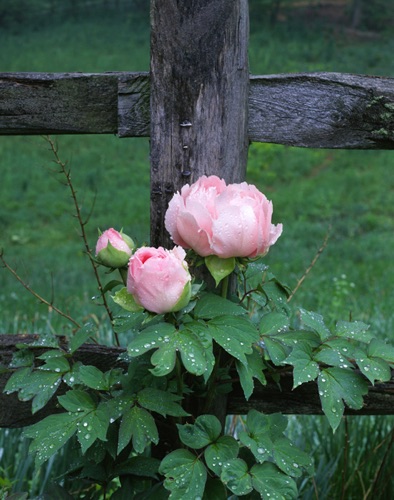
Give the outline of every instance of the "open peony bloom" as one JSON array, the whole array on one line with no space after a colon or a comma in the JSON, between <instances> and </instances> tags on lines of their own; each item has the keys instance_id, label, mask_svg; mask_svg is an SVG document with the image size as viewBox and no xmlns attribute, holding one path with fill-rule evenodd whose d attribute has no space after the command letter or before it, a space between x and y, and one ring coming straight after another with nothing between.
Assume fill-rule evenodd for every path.
<instances>
[{"instance_id":1,"label":"open peony bloom","mask_svg":"<svg viewBox=\"0 0 394 500\"><path fill-rule=\"evenodd\" d=\"M274 244L282 233L282 224L273 225L271 222L273 209L271 201L253 185L244 183L226 185L224 181L215 176L203 176L195 184L183 186L181 193L176 193L170 202L165 219L165 225L175 243L185 248L191 248L198 254L202 256L215 255L221 258L240 257L254 257L267 254L270 246Z\"/></svg>"},{"instance_id":2,"label":"open peony bloom","mask_svg":"<svg viewBox=\"0 0 394 500\"><path fill-rule=\"evenodd\" d=\"M186 254L182 247L176 247L170 251L163 248L142 247L136 251L129 261L129 266L127 280L127 291L133 295L136 302L149 311L159 314L178 311L184 307L189 303L191 295L191 277L188 270L188 265L184 259Z\"/></svg>"},{"instance_id":3,"label":"open peony bloom","mask_svg":"<svg viewBox=\"0 0 394 500\"><path fill-rule=\"evenodd\" d=\"M111 228L102 233L99 237L96 246L96 256L98 261L103 265L113 268L118 268L126 266L135 247L133 240L128 236Z\"/></svg>"}]
</instances>

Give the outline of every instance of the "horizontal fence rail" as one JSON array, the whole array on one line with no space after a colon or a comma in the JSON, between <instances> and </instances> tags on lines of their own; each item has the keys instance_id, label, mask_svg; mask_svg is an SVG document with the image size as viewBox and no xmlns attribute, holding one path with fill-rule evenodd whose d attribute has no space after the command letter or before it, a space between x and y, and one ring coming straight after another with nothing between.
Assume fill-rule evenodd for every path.
<instances>
[{"instance_id":1,"label":"horizontal fence rail","mask_svg":"<svg viewBox=\"0 0 394 500\"><path fill-rule=\"evenodd\" d=\"M253 408L266 413L282 412L288 414L323 414L318 393L317 383L313 382L303 385L293 390L293 381L292 370L284 369L280 376L280 388L277 382L268 377L266 386L262 386L256 382L256 388L250 399L246 401L239 383L235 382L233 389L228 398L227 409L227 414L247 414L249 410ZM9 395L2 393L7 381L13 370L9 370L0 374L0 427L18 428L33 424L46 416L62 410L57 403L57 397L67 388L60 386L57 393L43 409L32 415L31 410L31 402L22 402L18 400L16 393ZM391 381L375 385L369 388L368 394L364 398L364 407L360 410L352 410L345 407L345 415L394 415L394 371ZM117 359L125 350L120 348L110 347L94 344L85 344L77 350L73 356L73 361L81 361L87 365L93 365L103 371L122 365ZM27 344L36 340L39 336L29 335L0 335L0 365L8 366L10 362L18 344ZM67 350L67 341L64 337L60 346ZM39 356L45 349L35 349L35 355Z\"/></svg>"},{"instance_id":2,"label":"horizontal fence rail","mask_svg":"<svg viewBox=\"0 0 394 500\"><path fill-rule=\"evenodd\" d=\"M293 146L316 148L365 149L394 149L394 79L389 78L333 73L312 73L260 76L250 76L248 133L250 142L267 142ZM83 134L116 134L120 137L149 137L150 125L150 82L148 73L130 73L120 72L98 74L76 73L0 73L0 135Z\"/></svg>"}]
</instances>

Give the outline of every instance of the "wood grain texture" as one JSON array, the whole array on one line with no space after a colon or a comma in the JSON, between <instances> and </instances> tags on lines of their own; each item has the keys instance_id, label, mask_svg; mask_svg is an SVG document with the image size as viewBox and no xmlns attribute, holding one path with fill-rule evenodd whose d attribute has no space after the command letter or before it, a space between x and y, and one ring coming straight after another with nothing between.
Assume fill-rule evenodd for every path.
<instances>
[{"instance_id":1,"label":"wood grain texture","mask_svg":"<svg viewBox=\"0 0 394 500\"><path fill-rule=\"evenodd\" d=\"M394 79L390 78L332 73L312 73L306 74L250 76L248 132L248 139L253 142L268 142L301 147L354 149L394 149ZM144 137L150 135L150 78L148 73L69 74L23 73L0 73L0 135L115 133L120 137Z\"/></svg>"},{"instance_id":2,"label":"wood grain texture","mask_svg":"<svg viewBox=\"0 0 394 500\"><path fill-rule=\"evenodd\" d=\"M250 118L249 123L249 137L250 141L267 142L296 146L318 148L367 149L394 149L394 79L334 73L312 73L306 74L255 76L251 78L249 105Z\"/></svg>"},{"instance_id":3,"label":"wood grain texture","mask_svg":"<svg viewBox=\"0 0 394 500\"><path fill-rule=\"evenodd\" d=\"M248 147L247 130L247 101L249 80L247 50L248 38L248 9L247 0L188 0L188 2L153 0L151 4L151 222L151 241L154 246L173 246L164 227L164 215L170 199L184 184L193 182L203 175L217 175L228 181L238 182L244 179Z\"/></svg>"},{"instance_id":4,"label":"wood grain texture","mask_svg":"<svg viewBox=\"0 0 394 500\"><path fill-rule=\"evenodd\" d=\"M268 413L282 412L286 414L322 414L316 382L311 382L292 390L293 380L291 369L280 375L280 386L269 378L266 386L261 386L256 381L256 388L250 399L246 401L239 383L235 380L232 392L228 395L227 406L222 409L224 414L245 414L252 408ZM0 373L0 427L16 428L32 424L51 414L62 410L57 403L56 395L47 405L33 416L31 412L31 402L20 402L15 393L8 395L2 392L12 371ZM391 381L371 386L367 395L364 399L364 405L362 409L357 411L346 408L345 414L354 415L394 415L394 372L393 372ZM118 356L125 350L93 344L84 344L73 356L74 361L81 361L87 365L93 365L104 371L123 365L118 361ZM30 335L0 335L0 364L8 366L16 349L16 345L20 343L30 343L38 337ZM57 395L62 394L67 387L60 386ZM61 346L67 350L66 339L62 339ZM37 357L42 353L43 349L35 349Z\"/></svg>"}]
</instances>

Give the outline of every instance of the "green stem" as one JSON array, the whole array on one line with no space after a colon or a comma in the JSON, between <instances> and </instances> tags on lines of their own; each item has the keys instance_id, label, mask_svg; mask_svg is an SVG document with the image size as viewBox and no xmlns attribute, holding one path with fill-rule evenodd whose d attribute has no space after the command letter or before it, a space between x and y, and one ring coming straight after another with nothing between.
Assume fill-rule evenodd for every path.
<instances>
[{"instance_id":1,"label":"green stem","mask_svg":"<svg viewBox=\"0 0 394 500\"><path fill-rule=\"evenodd\" d=\"M231 275L229 275L224 278L223 279L221 283L221 295L223 298L227 298L228 293L229 281L229 276Z\"/></svg>"},{"instance_id":2,"label":"green stem","mask_svg":"<svg viewBox=\"0 0 394 500\"><path fill-rule=\"evenodd\" d=\"M127 268L119 268L119 272L122 280L125 286L127 285L127 275L128 273Z\"/></svg>"}]
</instances>

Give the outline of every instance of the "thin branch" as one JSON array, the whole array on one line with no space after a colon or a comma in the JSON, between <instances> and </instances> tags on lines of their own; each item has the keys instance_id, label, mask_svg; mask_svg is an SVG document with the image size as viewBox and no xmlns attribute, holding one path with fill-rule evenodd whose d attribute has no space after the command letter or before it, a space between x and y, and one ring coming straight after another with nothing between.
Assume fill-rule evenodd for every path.
<instances>
[{"instance_id":1,"label":"thin branch","mask_svg":"<svg viewBox=\"0 0 394 500\"><path fill-rule=\"evenodd\" d=\"M50 136L46 136L43 138L47 141L54 156L54 161L60 168L60 172L65 176L66 184L70 190L75 209L75 217L77 218L81 232L80 236L81 236L84 243L86 253L92 266L95 277L102 300L108 316L112 324L113 322L113 315L107 301L98 271L98 265L95 260L90 249L86 232L85 227L90 217L89 213L87 220L83 221L80 208L77 197L76 191L74 188L71 178L71 170L66 168L67 163L62 161L59 156L56 144ZM117 346L120 345L117 333L114 330L115 341Z\"/></svg>"},{"instance_id":2,"label":"thin branch","mask_svg":"<svg viewBox=\"0 0 394 500\"><path fill-rule=\"evenodd\" d=\"M3 251L1 249L0 254L0 259L2 262L4 267L21 283L24 288L42 303L44 304L61 316L65 318L72 323L79 329L81 326L77 321L68 314L64 312L45 299L30 287L19 275L6 261L4 257Z\"/></svg>"},{"instance_id":3,"label":"thin branch","mask_svg":"<svg viewBox=\"0 0 394 500\"><path fill-rule=\"evenodd\" d=\"M319 249L308 267L301 278L298 281L296 286L290 295L287 300L287 302L290 302L295 294L298 290L306 278L309 273L313 268L326 247L327 246L331 230L331 225L330 225L324 239L323 243Z\"/></svg>"}]
</instances>

